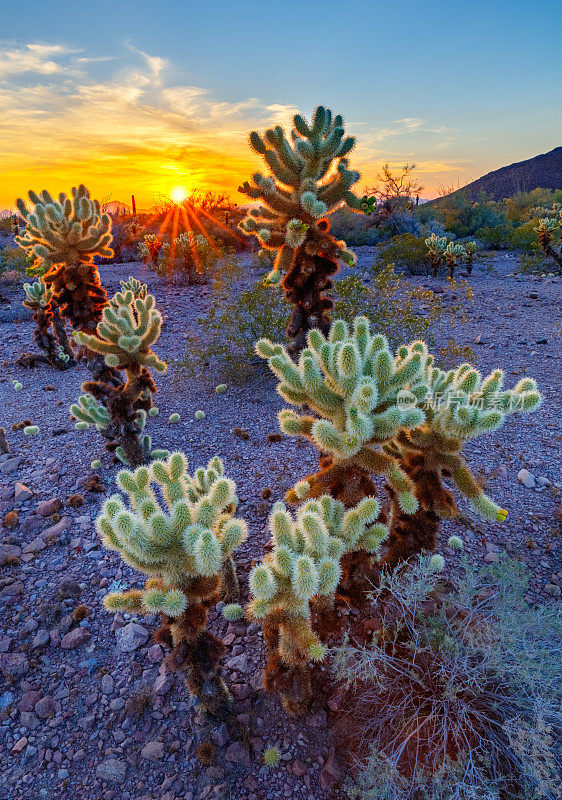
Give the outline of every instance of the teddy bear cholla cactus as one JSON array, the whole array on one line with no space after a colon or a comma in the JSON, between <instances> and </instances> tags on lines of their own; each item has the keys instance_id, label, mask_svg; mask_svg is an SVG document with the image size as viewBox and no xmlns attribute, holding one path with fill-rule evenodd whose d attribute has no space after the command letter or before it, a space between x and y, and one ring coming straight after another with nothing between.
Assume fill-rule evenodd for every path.
<instances>
[{"instance_id":1,"label":"teddy bear cholla cactus","mask_svg":"<svg viewBox=\"0 0 562 800\"><path fill-rule=\"evenodd\" d=\"M393 568L400 562L423 549L434 550L440 519L452 517L459 513L452 492L443 483L443 477L450 478L462 496L466 497L478 514L493 521L504 522L508 512L496 505L484 492L464 460L462 451L466 442L479 436L491 433L502 426L508 413L531 412L539 407L542 399L532 378L522 378L513 389L503 391L504 372L496 370L484 378L468 362L447 373L434 366L433 357L426 352L424 356L423 380L430 388L424 405L425 421L414 429L400 431L384 448L396 461L413 482L419 507L414 514L407 515L396 501L396 492L388 485L391 500L390 534L383 562ZM418 400L412 395L411 403Z\"/></svg>"},{"instance_id":2,"label":"teddy bear cholla cactus","mask_svg":"<svg viewBox=\"0 0 562 800\"><path fill-rule=\"evenodd\" d=\"M143 434L147 411L152 407L152 394L157 391L149 369L164 372L167 367L152 350L152 346L157 340L161 332L162 317L154 307L154 297L146 292L146 286L131 278L122 284L122 291L117 293L105 307L95 335L79 332L74 333L78 342L92 352L103 356L106 366L117 376L117 380L95 380L82 383L82 390L87 394L69 409L82 429L93 423L107 440L106 448L124 463L137 467L150 457L150 437ZM125 382L119 377L122 370L125 374Z\"/></svg>"},{"instance_id":3,"label":"teddy bear cholla cactus","mask_svg":"<svg viewBox=\"0 0 562 800\"><path fill-rule=\"evenodd\" d=\"M302 505L294 518L280 501L274 505L269 521L273 547L263 561L252 569L249 581L252 598L247 610L248 615L262 624L268 651L268 661L265 672L265 686L268 691L279 691L286 709L293 713L304 713L312 702L311 664L324 658L325 648L313 623L313 613L329 610L333 606L335 593L341 577L340 560L344 554L355 551L376 552L389 531L383 523L375 523L380 511L376 497L366 497L355 507L347 510L342 502L325 495Z\"/></svg>"},{"instance_id":4,"label":"teddy bear cholla cactus","mask_svg":"<svg viewBox=\"0 0 562 800\"><path fill-rule=\"evenodd\" d=\"M484 380L469 363L446 373L436 368L424 342L419 341L399 347L392 356L384 336L371 334L368 319L357 317L351 332L344 321L334 321L327 339L317 330L309 331L308 346L295 364L282 345L261 339L256 346L257 353L268 360L271 370L279 377L278 393L292 405L310 407L318 416L300 415L287 408L278 413L279 424L285 434L305 436L321 451L321 471L300 482L286 496L291 503L326 493L343 501L348 507L356 504L363 496L377 493L370 474L384 474L392 502L392 520L385 561L390 564L425 547L434 548L438 520L457 511L452 498L441 482L441 476L450 474L462 494L468 497L479 514L501 521L506 514L483 494L460 454L466 440L498 428L511 411L532 411L541 403L534 380L525 378L511 391L501 392L503 374L498 370ZM368 576L372 563L360 553L344 558L345 591L352 596Z\"/></svg>"},{"instance_id":5,"label":"teddy bear cholla cactus","mask_svg":"<svg viewBox=\"0 0 562 800\"><path fill-rule=\"evenodd\" d=\"M431 236L425 239L425 244L429 250L427 254L431 265L433 277L436 277L439 268L443 262L445 250L448 244L448 240L446 236L440 237L434 233Z\"/></svg>"},{"instance_id":6,"label":"teddy bear cholla cactus","mask_svg":"<svg viewBox=\"0 0 562 800\"><path fill-rule=\"evenodd\" d=\"M560 232L560 239L562 242L562 211L559 211L559 219L553 218L543 218L539 220L539 224L537 228L539 244L544 253L555 261L558 267L562 269L562 247L558 252L552 244L554 234Z\"/></svg>"},{"instance_id":7,"label":"teddy bear cholla cactus","mask_svg":"<svg viewBox=\"0 0 562 800\"><path fill-rule=\"evenodd\" d=\"M285 138L284 129L278 126L267 130L262 137L254 130L250 135L250 147L265 160L271 172L267 177L256 171L251 186L247 181L238 189L252 199L260 201L260 206L252 209L239 226L247 235L256 235L262 248L277 251L274 267L268 278L272 283L282 282L286 298L294 306L287 330L291 354L296 354L305 346L307 330L317 327L324 332L328 331L333 301L323 293L332 287L330 278L338 269L338 258L352 263L354 258L342 241L336 241L329 233L328 215L343 204L357 211L362 211L361 201L350 189L359 180L360 174L348 168L347 156L355 145L355 139L344 135L343 119L322 106L317 106L310 125L300 114L294 116L290 142Z\"/></svg>"},{"instance_id":8,"label":"teddy bear cholla cactus","mask_svg":"<svg viewBox=\"0 0 562 800\"><path fill-rule=\"evenodd\" d=\"M203 284L207 282L203 273L208 269L215 265L219 257L219 250L211 239L201 234L196 234L192 231L187 231L174 238L172 242L163 244L159 257L159 265L162 270L174 271L179 268L187 280L188 284Z\"/></svg>"},{"instance_id":9,"label":"teddy bear cholla cactus","mask_svg":"<svg viewBox=\"0 0 562 800\"><path fill-rule=\"evenodd\" d=\"M39 354L35 353L22 353L15 362L20 366L33 366L43 362L62 370L66 369L74 363L70 346L63 321L60 316L57 305L52 302L53 298L52 290L39 280L31 284L25 283L23 287L26 295L23 305L33 311L33 318L36 325L33 336L34 342L43 352Z\"/></svg>"},{"instance_id":10,"label":"teddy bear cholla cactus","mask_svg":"<svg viewBox=\"0 0 562 800\"><path fill-rule=\"evenodd\" d=\"M152 234L146 234L142 242L139 242L138 247L140 255L145 264L151 264L155 267L157 265L160 252L163 244L159 236Z\"/></svg>"},{"instance_id":11,"label":"teddy bear cholla cactus","mask_svg":"<svg viewBox=\"0 0 562 800\"><path fill-rule=\"evenodd\" d=\"M154 638L171 649L167 662L172 670L184 672L188 688L203 709L217 716L223 716L230 703L229 692L218 672L224 646L206 627L209 608L221 597L221 571L225 562L247 537L245 522L232 516L236 501L234 482L225 477L222 461L217 456L192 476L187 473L187 461L183 453L175 452L165 461L158 461L134 471L122 470L117 477L118 486L128 499L126 503L118 493L105 502L96 524L104 546L119 553L126 563L148 576L144 589L110 593L103 602L107 610L162 614L163 621Z\"/></svg>"},{"instance_id":12,"label":"teddy bear cholla cactus","mask_svg":"<svg viewBox=\"0 0 562 800\"><path fill-rule=\"evenodd\" d=\"M64 318L68 319L75 329L93 333L108 297L100 282L99 273L93 257L109 258L113 257L110 216L101 213L99 201L91 199L85 186L81 185L72 189L72 199L61 193L56 201L45 189L40 195L30 190L29 197L34 206L32 211L27 209L23 200L18 199L17 203L20 214L26 225L24 233L15 240L30 256L47 264L48 269L43 276L43 281L49 286Z\"/></svg>"}]
</instances>

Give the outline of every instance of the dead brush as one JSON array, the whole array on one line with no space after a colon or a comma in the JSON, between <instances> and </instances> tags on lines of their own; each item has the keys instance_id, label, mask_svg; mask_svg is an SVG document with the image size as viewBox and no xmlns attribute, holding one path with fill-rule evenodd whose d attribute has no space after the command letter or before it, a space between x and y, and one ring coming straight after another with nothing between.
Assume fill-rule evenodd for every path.
<instances>
[{"instance_id":1,"label":"dead brush","mask_svg":"<svg viewBox=\"0 0 562 800\"><path fill-rule=\"evenodd\" d=\"M445 583L430 568L428 559L421 559L411 571L396 570L385 577L373 595L380 620L370 646L358 647L346 643L334 652L334 673L343 683L337 706L345 711L338 724L356 763L354 783L349 789L350 797L365 800L511 800L522 797L560 798L557 776L560 766L555 740L561 726L557 649L561 631L560 615L549 609L530 608L524 600L526 585L518 562L505 559L477 573L464 565L467 570L457 589Z\"/></svg>"}]
</instances>

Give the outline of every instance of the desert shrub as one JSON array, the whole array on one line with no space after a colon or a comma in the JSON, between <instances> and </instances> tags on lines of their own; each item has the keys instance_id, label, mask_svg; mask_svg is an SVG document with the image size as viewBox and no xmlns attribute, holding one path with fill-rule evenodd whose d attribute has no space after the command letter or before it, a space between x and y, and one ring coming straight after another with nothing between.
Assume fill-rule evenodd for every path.
<instances>
[{"instance_id":1,"label":"desert shrub","mask_svg":"<svg viewBox=\"0 0 562 800\"><path fill-rule=\"evenodd\" d=\"M412 569L386 575L372 597L377 605L377 624L372 643L362 647L345 644L334 652L334 673L348 687L339 706L347 710L340 725L358 760L354 783L349 786L349 796L363 800L502 800L509 798L559 798L557 774L560 766L555 741L561 725L558 644L562 632L559 612L543 607L531 608L524 599L528 581L520 562L505 559L478 571L464 562L465 574L456 587L444 582L430 566L430 558L424 558Z\"/></svg>"},{"instance_id":2,"label":"desert shrub","mask_svg":"<svg viewBox=\"0 0 562 800\"><path fill-rule=\"evenodd\" d=\"M344 239L349 246L373 246L388 238L389 233L378 225L378 218L374 215L370 216L357 214L348 208L344 207L335 211L331 217L331 232L336 239Z\"/></svg>"},{"instance_id":3,"label":"desert shrub","mask_svg":"<svg viewBox=\"0 0 562 800\"><path fill-rule=\"evenodd\" d=\"M377 266L388 266L392 264L405 269L413 275L424 275L430 273L430 263L428 259L428 253L424 237L419 237L409 233L393 237L389 244L384 247L379 254L377 261Z\"/></svg>"},{"instance_id":4,"label":"desert shrub","mask_svg":"<svg viewBox=\"0 0 562 800\"><path fill-rule=\"evenodd\" d=\"M0 250L0 275L5 275L8 273L15 273L21 279L26 273L26 269L29 265L29 260L24 251L18 247L7 247Z\"/></svg>"},{"instance_id":5,"label":"desert shrub","mask_svg":"<svg viewBox=\"0 0 562 800\"><path fill-rule=\"evenodd\" d=\"M443 222L447 231L458 237L474 236L479 229L486 227L494 228L505 220L505 210L502 204L497 203L490 199L483 193L479 195L476 201L471 200L464 192L458 192L439 201L439 207L443 217Z\"/></svg>"},{"instance_id":6,"label":"desert shrub","mask_svg":"<svg viewBox=\"0 0 562 800\"><path fill-rule=\"evenodd\" d=\"M110 263L121 263L130 262L138 260L138 252L135 238L132 232L132 223L125 224L124 222L117 221L112 223L112 237L113 235L112 247L114 255Z\"/></svg>"},{"instance_id":7,"label":"desert shrub","mask_svg":"<svg viewBox=\"0 0 562 800\"><path fill-rule=\"evenodd\" d=\"M283 342L286 338L284 331L291 311L278 287L265 285L258 280L252 287L238 294L233 292L223 283L214 283L209 312L197 320L197 328L188 332L186 354L177 365L179 371L190 376L205 374L209 367L209 378L215 379L220 377L231 382L242 382L251 375L267 371L264 361L255 355L254 344L261 337ZM431 326L446 313L452 325L472 296L467 283L460 282L455 284L457 299L445 309L438 295L418 287L414 287L394 272L390 265L374 273L371 285L366 285L355 275L335 281L333 293L334 303L333 317L351 321L358 315L363 314L369 318L376 330L383 332L392 344L397 344L407 337L413 339L422 337L431 342Z\"/></svg>"}]
</instances>

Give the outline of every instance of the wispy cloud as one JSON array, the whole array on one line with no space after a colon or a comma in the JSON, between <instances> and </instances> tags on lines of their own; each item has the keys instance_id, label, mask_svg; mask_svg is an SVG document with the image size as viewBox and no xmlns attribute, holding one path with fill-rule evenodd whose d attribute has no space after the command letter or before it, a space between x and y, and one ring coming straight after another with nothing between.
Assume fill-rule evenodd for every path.
<instances>
[{"instance_id":1,"label":"wispy cloud","mask_svg":"<svg viewBox=\"0 0 562 800\"><path fill-rule=\"evenodd\" d=\"M155 192L166 191L181 178L187 185L233 190L256 168L257 160L247 147L248 130L278 123L288 128L298 108L291 104L277 104L250 97L233 103L218 99L202 87L170 82L174 71L166 59L126 45L126 68L122 68L123 53L97 58L60 44L26 44L0 49L0 206L10 205L30 187L68 190L70 184L87 181L94 192L124 198L133 191L148 205ZM384 160L399 164L417 159L409 154L415 141L445 141L445 129L429 125L425 120L407 116L376 129L351 122L350 129L358 128L360 144L353 155L353 164L362 169L366 182L373 179ZM424 173L445 173L458 168L454 162L439 159L422 161L419 166ZM100 79L96 65L99 60L116 60L119 66L109 78Z\"/></svg>"}]
</instances>

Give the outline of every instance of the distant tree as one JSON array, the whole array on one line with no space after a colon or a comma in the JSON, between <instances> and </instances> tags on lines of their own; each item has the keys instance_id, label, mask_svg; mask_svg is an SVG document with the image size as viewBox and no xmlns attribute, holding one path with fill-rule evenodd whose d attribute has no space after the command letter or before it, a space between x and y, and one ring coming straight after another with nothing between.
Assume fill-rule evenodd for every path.
<instances>
[{"instance_id":1,"label":"distant tree","mask_svg":"<svg viewBox=\"0 0 562 800\"><path fill-rule=\"evenodd\" d=\"M395 211L409 210L413 207L416 195L419 195L423 188L414 175L416 164L405 164L399 171L393 171L387 162L377 176L374 186L366 189L366 194L376 198L378 211L384 215L389 215Z\"/></svg>"}]
</instances>

